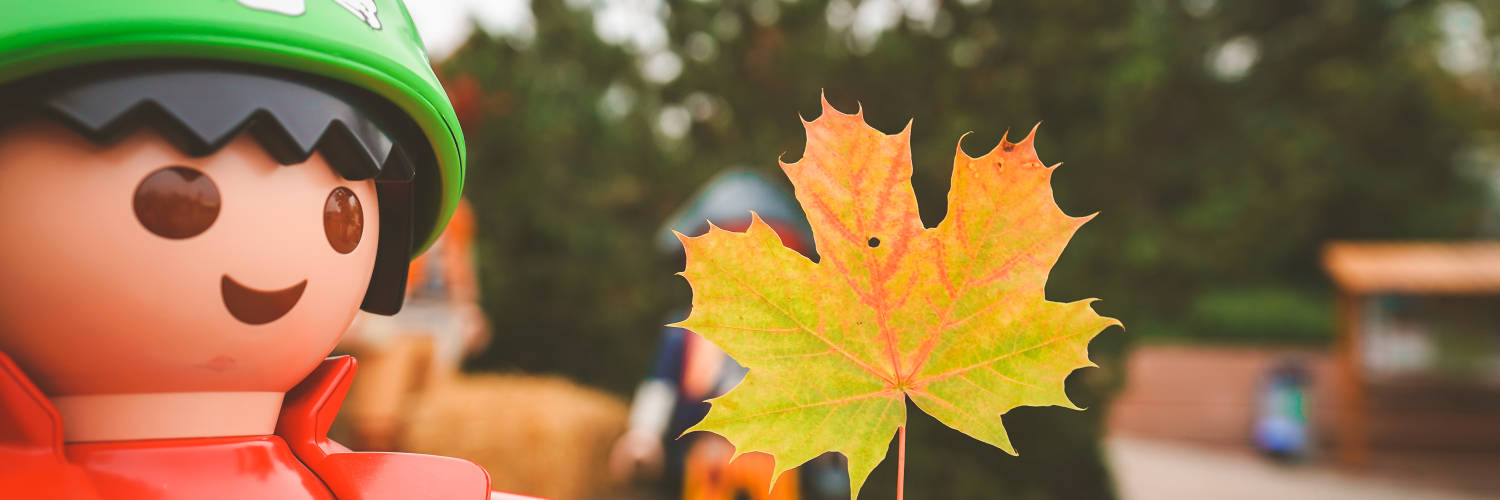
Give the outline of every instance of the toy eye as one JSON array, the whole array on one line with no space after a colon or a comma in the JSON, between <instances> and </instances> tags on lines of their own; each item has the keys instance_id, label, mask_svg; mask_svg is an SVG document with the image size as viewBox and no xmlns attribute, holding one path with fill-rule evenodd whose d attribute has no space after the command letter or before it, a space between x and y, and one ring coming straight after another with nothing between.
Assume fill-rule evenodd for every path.
<instances>
[{"instance_id":1,"label":"toy eye","mask_svg":"<svg viewBox=\"0 0 1500 500\"><path fill-rule=\"evenodd\" d=\"M331 192L326 200L323 212L323 218L325 233L332 248L339 253L347 254L356 249L362 237L363 221L362 207L355 193L344 187L338 187Z\"/></svg>"},{"instance_id":2,"label":"toy eye","mask_svg":"<svg viewBox=\"0 0 1500 500\"><path fill-rule=\"evenodd\" d=\"M172 166L155 170L141 181L134 194L133 206L136 217L146 229L160 236L171 239L186 239L202 233L208 229L216 219L221 207L220 194L214 182L200 171L184 166Z\"/></svg>"}]
</instances>

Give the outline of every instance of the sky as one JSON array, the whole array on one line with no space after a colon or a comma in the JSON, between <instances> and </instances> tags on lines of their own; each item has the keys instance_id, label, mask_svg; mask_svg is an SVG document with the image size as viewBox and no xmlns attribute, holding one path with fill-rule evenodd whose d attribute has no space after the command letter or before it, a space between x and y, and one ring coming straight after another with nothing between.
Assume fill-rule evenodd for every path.
<instances>
[{"instance_id":1,"label":"sky","mask_svg":"<svg viewBox=\"0 0 1500 500\"><path fill-rule=\"evenodd\" d=\"M412 16L432 58L443 59L457 49L471 34L475 23L491 34L508 36L523 41L530 40L534 35L534 19L531 12L529 0L407 0L405 5Z\"/></svg>"}]
</instances>

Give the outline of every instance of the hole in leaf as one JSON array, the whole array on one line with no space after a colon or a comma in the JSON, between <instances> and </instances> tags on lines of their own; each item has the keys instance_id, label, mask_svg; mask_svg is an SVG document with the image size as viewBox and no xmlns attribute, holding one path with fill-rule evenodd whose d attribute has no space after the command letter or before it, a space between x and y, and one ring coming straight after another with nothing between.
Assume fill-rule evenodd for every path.
<instances>
[{"instance_id":1,"label":"hole in leaf","mask_svg":"<svg viewBox=\"0 0 1500 500\"><path fill-rule=\"evenodd\" d=\"M880 240L875 237L870 237L867 243L870 248L877 248L880 244Z\"/></svg>"}]
</instances>

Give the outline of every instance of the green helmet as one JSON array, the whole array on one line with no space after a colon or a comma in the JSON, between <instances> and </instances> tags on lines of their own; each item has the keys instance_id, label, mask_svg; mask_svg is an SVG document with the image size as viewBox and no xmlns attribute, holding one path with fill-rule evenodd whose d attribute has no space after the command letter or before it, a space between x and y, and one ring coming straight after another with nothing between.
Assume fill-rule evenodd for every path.
<instances>
[{"instance_id":1,"label":"green helmet","mask_svg":"<svg viewBox=\"0 0 1500 500\"><path fill-rule=\"evenodd\" d=\"M457 205L464 177L464 142L454 109L429 65L422 42L403 4L398 0L153 0L147 1L51 0L10 7L0 18L0 85L50 71L82 65L134 59L211 59L288 69L345 82L382 96L408 115L423 133L435 153L441 179L415 179L419 183L441 183L440 189L420 189L416 192L441 192L438 200L418 200L417 214L431 214L415 223L418 253L436 238Z\"/></svg>"}]
</instances>

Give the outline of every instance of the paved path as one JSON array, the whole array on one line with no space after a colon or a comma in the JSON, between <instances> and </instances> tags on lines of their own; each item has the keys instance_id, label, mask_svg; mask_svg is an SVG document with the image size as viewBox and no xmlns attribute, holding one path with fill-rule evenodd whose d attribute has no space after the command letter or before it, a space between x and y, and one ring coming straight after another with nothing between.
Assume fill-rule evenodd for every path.
<instances>
[{"instance_id":1,"label":"paved path","mask_svg":"<svg viewBox=\"0 0 1500 500\"><path fill-rule=\"evenodd\" d=\"M1248 453L1202 447L1176 442L1116 436L1106 441L1107 454L1117 481L1121 500L1264 500L1475 500L1500 498L1500 492L1489 495L1451 491L1379 477L1342 473L1326 466L1283 466Z\"/></svg>"}]
</instances>

